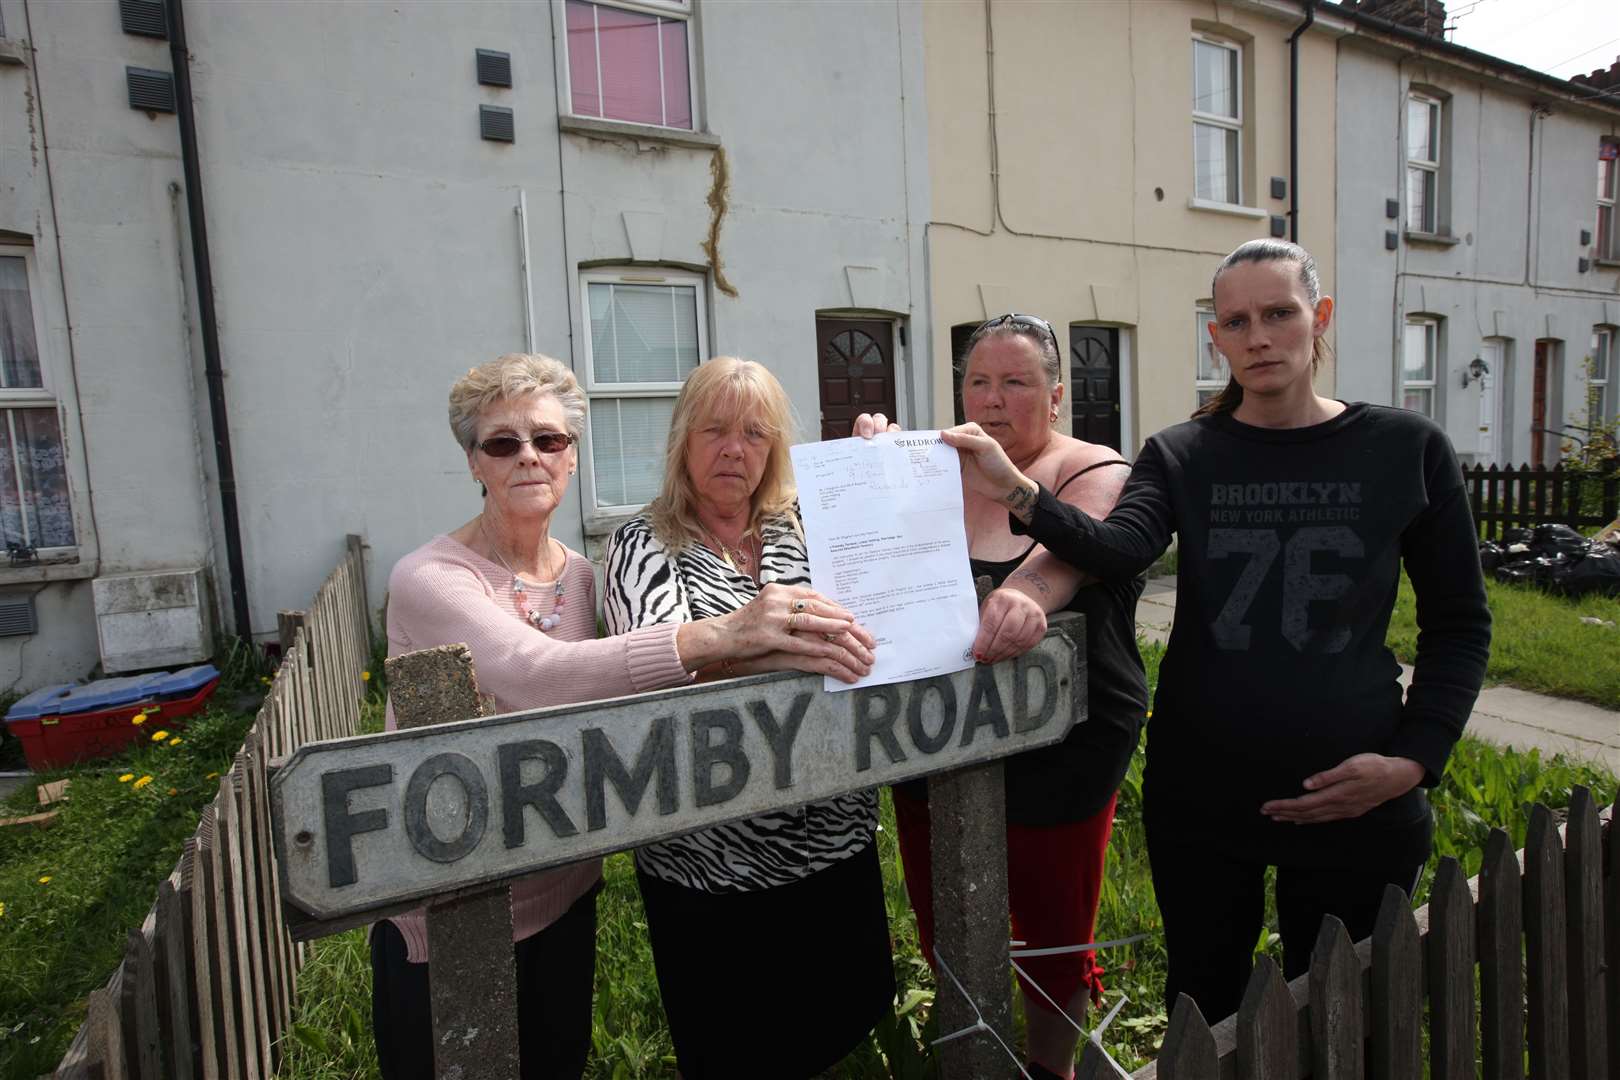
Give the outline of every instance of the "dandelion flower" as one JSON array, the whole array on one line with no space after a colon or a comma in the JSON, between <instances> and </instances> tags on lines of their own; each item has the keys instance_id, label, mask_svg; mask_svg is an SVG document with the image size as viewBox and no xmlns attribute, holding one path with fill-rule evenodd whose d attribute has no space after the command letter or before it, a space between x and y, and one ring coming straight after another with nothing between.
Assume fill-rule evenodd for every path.
<instances>
[{"instance_id":1,"label":"dandelion flower","mask_svg":"<svg viewBox=\"0 0 1620 1080\"><path fill-rule=\"evenodd\" d=\"M120 783L128 783L134 779L134 774L130 773L124 773L117 778Z\"/></svg>"},{"instance_id":2,"label":"dandelion flower","mask_svg":"<svg viewBox=\"0 0 1620 1080\"><path fill-rule=\"evenodd\" d=\"M133 788L138 790L150 784L153 779L150 775L145 775L133 783Z\"/></svg>"},{"instance_id":3,"label":"dandelion flower","mask_svg":"<svg viewBox=\"0 0 1620 1080\"><path fill-rule=\"evenodd\" d=\"M362 681L369 681L371 678L371 674L369 670L363 670L361 674Z\"/></svg>"},{"instance_id":4,"label":"dandelion flower","mask_svg":"<svg viewBox=\"0 0 1620 1080\"><path fill-rule=\"evenodd\" d=\"M5 913L5 906L4 902L0 902L0 917L4 917Z\"/></svg>"},{"instance_id":5,"label":"dandelion flower","mask_svg":"<svg viewBox=\"0 0 1620 1080\"><path fill-rule=\"evenodd\" d=\"M271 679L265 676L261 676L259 681L264 685L268 685L271 683Z\"/></svg>"},{"instance_id":6,"label":"dandelion flower","mask_svg":"<svg viewBox=\"0 0 1620 1080\"><path fill-rule=\"evenodd\" d=\"M165 730L158 730L153 733L151 737L151 741L156 742L161 742L169 738L169 733Z\"/></svg>"},{"instance_id":7,"label":"dandelion flower","mask_svg":"<svg viewBox=\"0 0 1620 1080\"><path fill-rule=\"evenodd\" d=\"M206 775L205 779L209 780L218 779L219 773L217 772L211 772Z\"/></svg>"},{"instance_id":8,"label":"dandelion flower","mask_svg":"<svg viewBox=\"0 0 1620 1080\"><path fill-rule=\"evenodd\" d=\"M45 875L38 878L38 884L44 885L50 883L52 880L52 875Z\"/></svg>"},{"instance_id":9,"label":"dandelion flower","mask_svg":"<svg viewBox=\"0 0 1620 1080\"><path fill-rule=\"evenodd\" d=\"M173 747L181 745L183 741L180 736L174 736L168 740L167 746Z\"/></svg>"},{"instance_id":10,"label":"dandelion flower","mask_svg":"<svg viewBox=\"0 0 1620 1080\"><path fill-rule=\"evenodd\" d=\"M147 719L147 715L143 712L133 716L131 722L133 726L139 726L145 723Z\"/></svg>"}]
</instances>

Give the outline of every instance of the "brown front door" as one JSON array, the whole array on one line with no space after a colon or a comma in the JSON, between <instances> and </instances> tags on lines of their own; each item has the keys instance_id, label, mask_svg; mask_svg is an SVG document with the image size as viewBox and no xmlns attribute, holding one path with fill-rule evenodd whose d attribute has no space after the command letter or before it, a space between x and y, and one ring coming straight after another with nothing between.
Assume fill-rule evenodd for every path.
<instances>
[{"instance_id":1,"label":"brown front door","mask_svg":"<svg viewBox=\"0 0 1620 1080\"><path fill-rule=\"evenodd\" d=\"M817 322L818 378L822 439L844 438L852 434L853 419L862 412L881 412L892 419L897 415L893 357L893 327L888 321L869 319L818 318Z\"/></svg>"},{"instance_id":2,"label":"brown front door","mask_svg":"<svg viewBox=\"0 0 1620 1080\"><path fill-rule=\"evenodd\" d=\"M1531 465L1538 468L1544 466L1544 450L1547 439L1545 432L1546 424L1547 384L1549 361L1550 341L1538 340L1535 347L1532 399L1531 432Z\"/></svg>"},{"instance_id":3,"label":"brown front door","mask_svg":"<svg viewBox=\"0 0 1620 1080\"><path fill-rule=\"evenodd\" d=\"M1120 450L1119 370L1118 363L1119 330L1115 328L1070 324L1070 384L1073 437Z\"/></svg>"}]
</instances>

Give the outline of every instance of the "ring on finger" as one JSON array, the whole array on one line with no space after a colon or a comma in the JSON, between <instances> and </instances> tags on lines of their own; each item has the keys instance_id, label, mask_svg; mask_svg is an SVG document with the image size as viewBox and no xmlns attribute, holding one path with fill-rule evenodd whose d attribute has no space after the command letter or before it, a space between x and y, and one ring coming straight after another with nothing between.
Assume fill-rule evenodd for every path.
<instances>
[{"instance_id":1,"label":"ring on finger","mask_svg":"<svg viewBox=\"0 0 1620 1080\"><path fill-rule=\"evenodd\" d=\"M808 606L808 601L803 599L799 599L794 601L791 607L793 614L802 613L806 611Z\"/></svg>"}]
</instances>

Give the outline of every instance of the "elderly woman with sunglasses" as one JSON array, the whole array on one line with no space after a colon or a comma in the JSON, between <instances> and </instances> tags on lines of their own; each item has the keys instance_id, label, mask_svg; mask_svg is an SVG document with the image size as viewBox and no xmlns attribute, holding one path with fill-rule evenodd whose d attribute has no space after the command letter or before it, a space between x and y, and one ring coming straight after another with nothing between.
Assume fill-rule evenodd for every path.
<instances>
[{"instance_id":1,"label":"elderly woman with sunglasses","mask_svg":"<svg viewBox=\"0 0 1620 1080\"><path fill-rule=\"evenodd\" d=\"M974 655L984 663L1019 655L1044 633L1046 613L1063 610L1085 613L1089 715L1061 744L1008 758L1005 773L1009 899L1014 936L1035 950L1091 943L1118 788L1136 746L1149 695L1135 640L1134 611L1144 581L1142 577L1097 583L1064 564L1037 577L1025 572L1026 564L1043 549L1010 531L1005 506L965 487L965 516L972 571L995 586L985 604ZM1010 314L984 322L969 339L961 358L964 415L998 443L1012 460L1070 505L1100 518L1112 508L1130 471L1114 449L1069 437L1054 429L1063 400L1061 349L1051 325L1034 315ZM1101 993L1100 971L1091 952L1078 951L1022 960L1029 1076L1070 1076L1081 1016L1088 996ZM926 783L912 782L895 787L894 798L904 870L926 956L932 956L930 840Z\"/></svg>"},{"instance_id":2,"label":"elderly woman with sunglasses","mask_svg":"<svg viewBox=\"0 0 1620 1080\"><path fill-rule=\"evenodd\" d=\"M390 655L456 642L468 644L482 691L504 712L625 695L685 683L695 671L746 661L762 670L795 669L853 680L870 669L872 639L844 609L804 586L768 585L738 610L705 621L643 626L621 636L597 640L595 584L590 562L549 535L553 514L562 502L578 461L575 446L585 423L586 400L573 374L556 359L513 353L471 370L451 388L449 422L485 501L480 514L401 559L391 574L387 620ZM511 888L520 1017L521 1077L580 1077L589 1047L599 860L590 860L524 878ZM386 1080L433 1076L425 920L419 912L377 923L372 932L373 1020L382 1073Z\"/></svg>"}]
</instances>

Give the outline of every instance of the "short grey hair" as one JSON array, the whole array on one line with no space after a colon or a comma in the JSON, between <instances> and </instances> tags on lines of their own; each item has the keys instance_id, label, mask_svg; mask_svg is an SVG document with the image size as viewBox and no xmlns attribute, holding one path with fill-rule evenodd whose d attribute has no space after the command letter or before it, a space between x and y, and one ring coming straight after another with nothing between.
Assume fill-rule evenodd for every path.
<instances>
[{"instance_id":1,"label":"short grey hair","mask_svg":"<svg viewBox=\"0 0 1620 1080\"><path fill-rule=\"evenodd\" d=\"M453 384L449 397L449 423L457 442L469 453L476 447L478 419L487 408L498 401L534 393L551 395L562 406L567 432L577 440L583 437L587 410L586 397L574 373L562 362L540 354L508 353L470 370Z\"/></svg>"}]
</instances>

